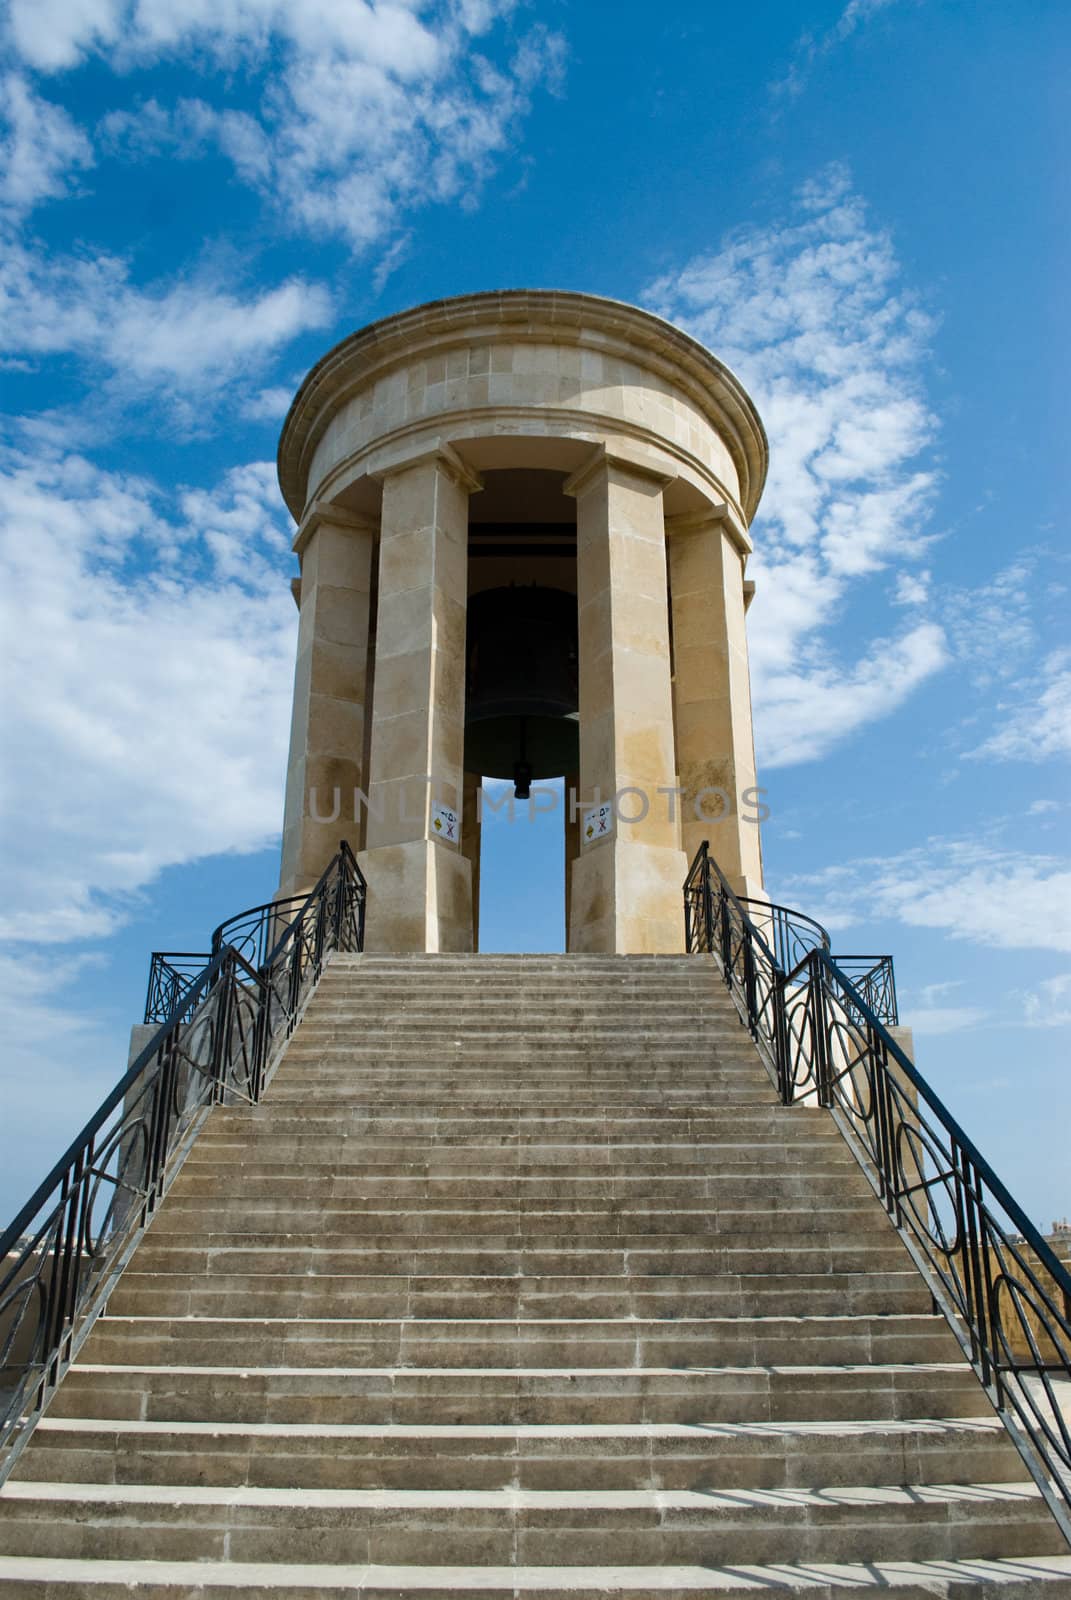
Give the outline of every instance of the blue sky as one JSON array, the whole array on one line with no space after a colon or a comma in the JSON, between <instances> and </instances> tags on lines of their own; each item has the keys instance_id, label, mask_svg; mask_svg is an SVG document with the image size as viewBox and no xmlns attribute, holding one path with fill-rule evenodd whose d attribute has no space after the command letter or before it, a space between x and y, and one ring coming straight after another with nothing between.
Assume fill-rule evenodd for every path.
<instances>
[{"instance_id":1,"label":"blue sky","mask_svg":"<svg viewBox=\"0 0 1071 1600\"><path fill-rule=\"evenodd\" d=\"M1071 72L1067 7L1037 0L805 0L791 5L520 0L9 0L0 13L0 521L4 543L4 872L0 977L5 1045L0 1210L12 1212L119 1072L153 948L200 948L214 922L274 890L296 619L287 584L294 567L272 460L281 419L300 376L329 345L366 321L433 297L499 286L554 286L619 296L678 320L740 372L771 433L772 475L753 530L758 594L750 615L760 779L770 792L765 844L770 892L826 920L841 951L892 952L921 1066L1040 1222L1070 1212L1071 859L1067 339L1068 216L1065 87ZM560 937L559 824L489 829L482 927L489 944L552 948Z\"/></svg>"}]
</instances>

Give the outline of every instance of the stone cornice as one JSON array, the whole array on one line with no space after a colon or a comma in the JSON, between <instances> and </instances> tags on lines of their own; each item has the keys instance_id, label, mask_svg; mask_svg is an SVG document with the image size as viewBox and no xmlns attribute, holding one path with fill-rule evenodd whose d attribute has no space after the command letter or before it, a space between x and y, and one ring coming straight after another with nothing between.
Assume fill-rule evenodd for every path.
<instances>
[{"instance_id":1,"label":"stone cornice","mask_svg":"<svg viewBox=\"0 0 1071 1600\"><path fill-rule=\"evenodd\" d=\"M634 360L665 376L705 414L728 446L740 477L744 516L750 521L762 492L769 455L765 431L751 399L730 369L686 333L653 314L603 297L553 290L503 290L432 302L371 324L340 343L320 360L302 383L284 423L277 456L282 493L296 519L303 515L308 462L331 417L350 395L400 363L474 343L524 341L577 346Z\"/></svg>"},{"instance_id":2,"label":"stone cornice","mask_svg":"<svg viewBox=\"0 0 1071 1600\"><path fill-rule=\"evenodd\" d=\"M489 405L485 408L467 408L416 419L368 441L351 456L340 462L321 481L320 501L343 490L358 476L380 477L413 457L404 453L439 448L441 434L451 435L462 450L472 437L466 430L484 421L490 426L476 431L487 437L498 435L502 424L509 424L504 437L523 434L531 413L514 406ZM751 551L743 511L726 484L711 471L709 464L671 440L618 415L563 406L539 413L544 419L552 415L562 431L543 426L536 437L590 439L593 450L600 435L611 436L616 442L610 447L627 460L633 448L663 463L667 477L693 475L716 504L728 503L727 515L744 550ZM392 450L403 454L390 454L386 465L369 467L367 463ZM430 434L436 443L427 443Z\"/></svg>"}]
</instances>

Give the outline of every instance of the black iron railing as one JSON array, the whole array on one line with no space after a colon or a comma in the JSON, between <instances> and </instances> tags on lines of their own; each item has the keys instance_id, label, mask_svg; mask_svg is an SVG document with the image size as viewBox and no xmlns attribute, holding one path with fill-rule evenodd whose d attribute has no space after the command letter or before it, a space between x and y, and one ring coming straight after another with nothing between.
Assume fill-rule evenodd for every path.
<instances>
[{"instance_id":1,"label":"black iron railing","mask_svg":"<svg viewBox=\"0 0 1071 1600\"><path fill-rule=\"evenodd\" d=\"M789 968L781 965L769 940L730 887L704 843L693 863L684 887L687 948L713 955L786 1105L802 1101L828 1107L917 1264L1066 1535L1071 1540L1071 1425L1061 1410L1059 1384L1071 1382L1071 1276L889 1032L867 994L876 993L895 1009L895 993L882 995L886 958L851 958L864 964L860 985L819 941Z\"/></svg>"},{"instance_id":2,"label":"black iron railing","mask_svg":"<svg viewBox=\"0 0 1071 1600\"><path fill-rule=\"evenodd\" d=\"M180 1001L191 993L212 957L209 952L153 952L151 956L149 981L143 1022L161 1024L169 1019L179 1006Z\"/></svg>"},{"instance_id":3,"label":"black iron railing","mask_svg":"<svg viewBox=\"0 0 1071 1600\"><path fill-rule=\"evenodd\" d=\"M295 919L304 913L307 896L292 896L265 903L241 912L220 924L212 934L208 953L178 952L152 952L144 1023L163 1023L199 976L205 965L225 946L235 949L249 965L260 970ZM359 937L363 947L364 899L358 912L361 922Z\"/></svg>"},{"instance_id":4,"label":"black iron railing","mask_svg":"<svg viewBox=\"0 0 1071 1600\"><path fill-rule=\"evenodd\" d=\"M193 976L174 966L172 977L162 971L149 997L171 994L171 1009L160 1028L0 1239L0 1482L5 1477L165 1193L212 1105L258 1101L280 1050L295 1025L331 951L363 949L365 881L345 842L313 891L274 923L279 935L271 945L242 944L264 954L256 966L225 936ZM271 908L257 908L262 925L273 926Z\"/></svg>"},{"instance_id":5,"label":"black iron railing","mask_svg":"<svg viewBox=\"0 0 1071 1600\"><path fill-rule=\"evenodd\" d=\"M833 958L839 970L847 976L870 1010L887 1026L896 1026L899 1020L893 963L892 956L838 955Z\"/></svg>"}]
</instances>

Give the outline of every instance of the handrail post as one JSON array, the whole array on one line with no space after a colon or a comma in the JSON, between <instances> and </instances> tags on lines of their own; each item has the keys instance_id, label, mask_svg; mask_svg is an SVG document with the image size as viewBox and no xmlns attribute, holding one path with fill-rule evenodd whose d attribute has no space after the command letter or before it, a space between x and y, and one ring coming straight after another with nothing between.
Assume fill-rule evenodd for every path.
<instances>
[{"instance_id":1,"label":"handrail post","mask_svg":"<svg viewBox=\"0 0 1071 1600\"><path fill-rule=\"evenodd\" d=\"M828 1021L824 982L824 969L817 951L811 951L807 965L815 1049L815 1078L818 1103L827 1109L833 1105L831 1056L828 1032Z\"/></svg>"},{"instance_id":2,"label":"handrail post","mask_svg":"<svg viewBox=\"0 0 1071 1600\"><path fill-rule=\"evenodd\" d=\"M702 859L701 871L702 899L705 928L706 947L707 953L714 954L714 907L711 877L711 866L708 841L704 840L700 847Z\"/></svg>"},{"instance_id":3,"label":"handrail post","mask_svg":"<svg viewBox=\"0 0 1071 1600\"><path fill-rule=\"evenodd\" d=\"M300 994L301 974L304 956L305 914L304 909L295 920L294 926L295 930L291 945L288 1006L289 1017L292 1017L296 1011Z\"/></svg>"},{"instance_id":4,"label":"handrail post","mask_svg":"<svg viewBox=\"0 0 1071 1600\"><path fill-rule=\"evenodd\" d=\"M894 1111L891 1081L885 1053L871 1025L865 1021L860 1024L860 1031L865 1043L867 1063L871 1077L871 1091L877 1116L881 1190L886 1208L897 1228L901 1225L902 1217L900 1194L896 1175L895 1130L893 1124Z\"/></svg>"},{"instance_id":5,"label":"handrail post","mask_svg":"<svg viewBox=\"0 0 1071 1600\"><path fill-rule=\"evenodd\" d=\"M744 977L745 997L750 1030L753 1036L757 1033L758 1010L757 1003L755 954L749 929L745 927L742 931L744 962Z\"/></svg>"},{"instance_id":6,"label":"handrail post","mask_svg":"<svg viewBox=\"0 0 1071 1600\"><path fill-rule=\"evenodd\" d=\"M261 1097L263 1082L263 1072L266 1053L268 1005L266 993L267 985L263 972L257 971L257 999L252 1044L252 1067L250 1077L250 1098L253 1103L259 1103Z\"/></svg>"},{"instance_id":7,"label":"handrail post","mask_svg":"<svg viewBox=\"0 0 1071 1600\"><path fill-rule=\"evenodd\" d=\"M231 1006L235 979L233 965L228 953L223 962L220 974L221 993L217 1005L217 1012L212 1039L212 1051L210 1069L213 1088L212 1093L213 1104L224 1103L225 1093L226 1058L231 1022Z\"/></svg>"},{"instance_id":8,"label":"handrail post","mask_svg":"<svg viewBox=\"0 0 1071 1600\"><path fill-rule=\"evenodd\" d=\"M774 1001L775 1052L779 1091L782 1103L787 1106L793 1102L793 1076L791 1069L786 1000L786 973L775 973L773 980Z\"/></svg>"}]
</instances>

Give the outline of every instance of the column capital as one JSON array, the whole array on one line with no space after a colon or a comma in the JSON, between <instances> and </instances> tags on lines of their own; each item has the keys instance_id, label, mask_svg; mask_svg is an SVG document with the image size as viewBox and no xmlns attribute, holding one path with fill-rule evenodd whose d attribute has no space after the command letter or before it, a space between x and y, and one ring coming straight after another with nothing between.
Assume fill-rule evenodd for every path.
<instances>
[{"instance_id":1,"label":"column capital","mask_svg":"<svg viewBox=\"0 0 1071 1600\"><path fill-rule=\"evenodd\" d=\"M725 502L711 504L699 510L665 517L667 533L678 532L687 532L727 520L729 508Z\"/></svg>"},{"instance_id":2,"label":"column capital","mask_svg":"<svg viewBox=\"0 0 1071 1600\"><path fill-rule=\"evenodd\" d=\"M467 494L477 493L484 488L483 478L469 466L452 446L444 442L439 442L431 446L420 448L409 455L392 461L386 466L374 470L370 475L381 483L390 477L429 462L437 463Z\"/></svg>"},{"instance_id":3,"label":"column capital","mask_svg":"<svg viewBox=\"0 0 1071 1600\"><path fill-rule=\"evenodd\" d=\"M323 499L314 499L306 509L299 526L292 547L294 552L300 556L319 527L325 524L364 533L375 532L376 526L374 521Z\"/></svg>"},{"instance_id":4,"label":"column capital","mask_svg":"<svg viewBox=\"0 0 1071 1600\"><path fill-rule=\"evenodd\" d=\"M739 553L745 558L752 553L753 548L748 532L727 502L713 502L702 509L666 517L666 531L668 537L720 524Z\"/></svg>"},{"instance_id":5,"label":"column capital","mask_svg":"<svg viewBox=\"0 0 1071 1600\"><path fill-rule=\"evenodd\" d=\"M563 482L562 491L565 495L575 498L583 493L600 470L608 471L614 468L648 478L664 488L676 480L677 473L667 469L667 464L655 455L640 451L624 451L617 448L610 450L603 444L598 444L583 463Z\"/></svg>"}]
</instances>

